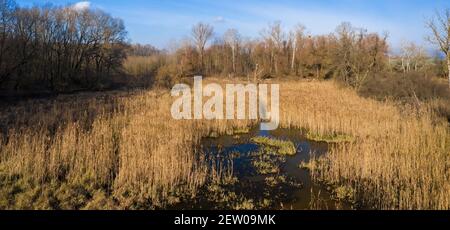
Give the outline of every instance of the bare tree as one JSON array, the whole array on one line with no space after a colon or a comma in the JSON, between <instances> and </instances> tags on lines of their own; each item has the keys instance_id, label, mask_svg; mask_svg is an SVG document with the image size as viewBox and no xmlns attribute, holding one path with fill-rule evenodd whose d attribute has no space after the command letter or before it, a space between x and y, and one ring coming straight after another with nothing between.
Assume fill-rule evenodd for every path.
<instances>
[{"instance_id":1,"label":"bare tree","mask_svg":"<svg viewBox=\"0 0 450 230\"><path fill-rule=\"evenodd\" d=\"M143 44L135 43L137 44L132 44L129 49L128 54L132 56L150 56L158 54L162 53L161 52L159 49L149 44Z\"/></svg>"},{"instance_id":2,"label":"bare tree","mask_svg":"<svg viewBox=\"0 0 450 230\"><path fill-rule=\"evenodd\" d=\"M417 71L419 70L419 68L424 66L427 59L424 48L421 46L419 46L412 42L403 42L401 48L401 60L402 68L403 72L408 72L412 70Z\"/></svg>"},{"instance_id":3,"label":"bare tree","mask_svg":"<svg viewBox=\"0 0 450 230\"><path fill-rule=\"evenodd\" d=\"M441 51L445 54L447 62L448 75L449 87L450 89L450 9L448 8L442 12L436 11L436 14L434 18L432 18L426 22L426 26L432 31L432 35L427 38L431 43L438 46Z\"/></svg>"},{"instance_id":4,"label":"bare tree","mask_svg":"<svg viewBox=\"0 0 450 230\"><path fill-rule=\"evenodd\" d=\"M286 38L286 34L284 32L280 21L276 21L274 22L269 24L267 29L266 27L266 29L262 31L262 35L269 48L270 52L270 69L274 68L275 74L278 75L279 73L279 62L280 56L279 54L283 47L283 42L284 42Z\"/></svg>"},{"instance_id":5,"label":"bare tree","mask_svg":"<svg viewBox=\"0 0 450 230\"><path fill-rule=\"evenodd\" d=\"M0 83L4 81L8 78L11 73L12 65L15 65L11 61L10 53L14 52L12 43L7 41L12 37L14 29L15 21L15 2L8 0L0 0Z\"/></svg>"},{"instance_id":6,"label":"bare tree","mask_svg":"<svg viewBox=\"0 0 450 230\"><path fill-rule=\"evenodd\" d=\"M126 32L122 20L110 16L100 10L93 10L89 9L77 10L70 6L64 7L47 6L41 7L23 8L16 6L13 0L0 0L0 86L11 86L18 91L22 86L27 88L31 86L40 89L46 88L57 91L69 90L79 87L96 87L101 79L120 72L120 68L125 57L126 39Z\"/></svg>"},{"instance_id":7,"label":"bare tree","mask_svg":"<svg viewBox=\"0 0 450 230\"><path fill-rule=\"evenodd\" d=\"M201 22L192 27L192 36L196 45L197 48L200 55L200 63L202 71L203 71L204 65L204 55L205 47L208 41L212 38L214 30L212 26L208 24L205 24Z\"/></svg>"},{"instance_id":8,"label":"bare tree","mask_svg":"<svg viewBox=\"0 0 450 230\"><path fill-rule=\"evenodd\" d=\"M241 40L239 33L236 29L230 29L225 32L224 37L225 42L231 47L232 53L232 61L233 73L236 74L236 51L240 42L240 38Z\"/></svg>"},{"instance_id":9,"label":"bare tree","mask_svg":"<svg viewBox=\"0 0 450 230\"><path fill-rule=\"evenodd\" d=\"M338 78L347 84L358 89L364 82L370 74L380 71L384 68L387 50L387 34L383 37L375 33L368 33L366 29L353 27L350 23L345 22L337 27L335 35L337 48L334 52L334 56L332 61Z\"/></svg>"},{"instance_id":10,"label":"bare tree","mask_svg":"<svg viewBox=\"0 0 450 230\"><path fill-rule=\"evenodd\" d=\"M298 24L293 31L291 36L293 37L292 46L292 53L291 68L291 72L294 72L295 68L296 57L297 51L300 45L299 44L303 38L304 36L305 26Z\"/></svg>"}]
</instances>

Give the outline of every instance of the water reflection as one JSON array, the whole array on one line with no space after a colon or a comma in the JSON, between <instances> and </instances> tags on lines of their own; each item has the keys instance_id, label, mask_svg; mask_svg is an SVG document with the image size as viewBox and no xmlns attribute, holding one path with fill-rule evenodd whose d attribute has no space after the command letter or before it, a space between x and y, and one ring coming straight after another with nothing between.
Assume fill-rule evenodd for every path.
<instances>
[{"instance_id":1,"label":"water reflection","mask_svg":"<svg viewBox=\"0 0 450 230\"><path fill-rule=\"evenodd\" d=\"M307 140L304 136L300 135L300 131L287 129L278 129L274 131L261 131L258 129L252 129L249 133L240 135L228 136L223 136L216 138L205 138L202 142L201 148L207 155L215 157L213 162L217 164L217 159L229 158L232 163L227 167L232 167L233 174L239 181L235 184L226 188L224 193L235 193L248 199L265 203L270 201L270 205L258 207L264 209L292 209L296 210L313 209L350 209L351 207L347 204L333 200L330 193L323 187L313 182L308 170L299 168L300 162L308 162L312 154L318 156L326 154L328 147L326 143L320 143ZM255 154L262 147L251 142L251 138L256 136L262 136L291 141L297 146L297 153L293 156L289 156L281 157L282 161L279 165L279 170L277 173L261 174L254 168ZM190 208L218 208L213 202L200 199Z\"/></svg>"}]
</instances>

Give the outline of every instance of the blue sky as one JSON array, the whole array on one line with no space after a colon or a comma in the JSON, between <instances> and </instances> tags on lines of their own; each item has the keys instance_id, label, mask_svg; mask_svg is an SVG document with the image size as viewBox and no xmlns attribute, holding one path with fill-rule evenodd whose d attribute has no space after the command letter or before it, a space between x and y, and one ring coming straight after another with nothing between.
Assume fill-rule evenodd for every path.
<instances>
[{"instance_id":1,"label":"blue sky","mask_svg":"<svg viewBox=\"0 0 450 230\"><path fill-rule=\"evenodd\" d=\"M311 34L324 34L333 32L336 26L344 21L350 21L354 26L363 27L374 32L389 32L391 45L395 48L403 41L412 41L431 47L423 39L428 33L423 21L433 15L434 10L450 7L450 0L314 0L281 0L275 1L261 0L128 0L89 0L90 7L103 9L111 14L124 20L132 42L149 43L161 48L165 48L175 41L189 36L191 26L200 21L212 24L215 28L215 34L219 35L228 28L237 28L242 35L249 37L259 36L260 32L268 23L279 20L286 30L299 23L303 24ZM75 4L80 1L60 0L17 0L20 6L50 3L57 5Z\"/></svg>"}]
</instances>

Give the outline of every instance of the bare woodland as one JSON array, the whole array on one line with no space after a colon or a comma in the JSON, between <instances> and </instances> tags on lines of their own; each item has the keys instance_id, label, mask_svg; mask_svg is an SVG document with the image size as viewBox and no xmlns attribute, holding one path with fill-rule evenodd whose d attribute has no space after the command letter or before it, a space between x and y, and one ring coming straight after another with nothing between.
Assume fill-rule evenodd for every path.
<instances>
[{"instance_id":1,"label":"bare woodland","mask_svg":"<svg viewBox=\"0 0 450 230\"><path fill-rule=\"evenodd\" d=\"M142 75L147 78L145 82L155 82L162 85L167 85L182 78L197 75L218 75L226 77L248 77L260 79L273 77L282 78L287 76L303 78L328 79L335 78L355 88L360 88L367 79L380 73L423 72L428 76L446 76L450 62L448 55L449 39L448 10L442 15L438 12L435 18L426 23L432 33L429 39L446 57L432 57L425 52L423 47L410 43L405 43L399 55L393 55L388 44L388 35L369 32L363 28L357 28L346 22L339 25L334 32L326 35L310 35L305 27L300 24L289 31L285 30L281 22L269 23L267 27L262 29L259 38L249 38L242 35L235 29L230 29L222 35L214 33L214 27L206 23L198 23L192 27L191 38L174 45L176 48L170 51L157 49L149 45L127 44L127 34L122 21L96 9L77 10L70 7L59 7L49 6L26 8L19 7L11 0L1 0L0 88L12 90L49 90L59 92L75 89L94 89L111 86L120 77L122 84L133 82L136 78L126 78L125 74L130 74L123 65L127 57L152 57L150 72L143 73L135 72L130 75Z\"/></svg>"},{"instance_id":2,"label":"bare woodland","mask_svg":"<svg viewBox=\"0 0 450 230\"><path fill-rule=\"evenodd\" d=\"M55 91L64 91L73 88L89 88L98 84L102 79L118 73L125 57L126 37L126 32L122 21L111 16L99 10L76 10L69 7L46 7L20 8L11 0L1 0L0 5L0 38L0 86L18 90L31 88L44 89Z\"/></svg>"}]
</instances>

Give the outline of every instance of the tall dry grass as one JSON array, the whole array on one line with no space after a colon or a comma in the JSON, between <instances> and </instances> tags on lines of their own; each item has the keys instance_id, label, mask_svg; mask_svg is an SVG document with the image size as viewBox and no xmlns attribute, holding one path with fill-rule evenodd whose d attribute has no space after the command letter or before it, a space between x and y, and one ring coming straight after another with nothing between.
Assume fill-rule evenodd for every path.
<instances>
[{"instance_id":1,"label":"tall dry grass","mask_svg":"<svg viewBox=\"0 0 450 230\"><path fill-rule=\"evenodd\" d=\"M286 127L303 128L319 135L330 135L343 134L352 136L354 141L350 143L332 145L330 153L316 162L313 173L317 179L335 186L346 186L355 191L354 197L368 207L382 209L450 209L450 133L447 121L434 116L425 103L419 108L397 106L391 102L379 102L359 97L354 91L340 88L331 82L320 82L298 83L292 82L282 85L281 107L282 111L282 125Z\"/></svg>"},{"instance_id":2,"label":"tall dry grass","mask_svg":"<svg viewBox=\"0 0 450 230\"><path fill-rule=\"evenodd\" d=\"M234 127L247 127L250 121L174 121L170 114L170 107L173 99L167 91L155 91L143 91L127 95L115 95L114 99L104 100L101 95L74 103L62 99L52 103L25 103L11 110L2 110L2 117L7 125L3 130L8 130L1 139L0 148L0 182L5 190L0 191L1 208L65 208L69 209L84 208L154 208L163 207L177 201L183 197L195 196L196 191L209 177L209 167L202 154L197 154L195 150L201 138L208 135L213 131L222 134L232 131ZM90 202L96 202L94 195L99 192L114 206L99 206ZM77 199L72 195L68 197L58 193L79 195L81 188L81 199L65 205L65 199ZM44 199L51 200L47 193L56 196L55 204L37 204ZM62 186L69 187L60 192ZM24 204L18 201L28 199ZM97 112L88 112L95 108Z\"/></svg>"},{"instance_id":3,"label":"tall dry grass","mask_svg":"<svg viewBox=\"0 0 450 230\"><path fill-rule=\"evenodd\" d=\"M250 121L243 120L229 121L176 121L171 118L169 109L173 100L167 91L149 90L130 93L116 93L85 95L70 97L63 96L51 101L31 101L0 110L2 134L0 141L0 209L47 209L51 208L72 209L84 208L89 209L131 209L160 208L177 202L184 197L192 197L207 180L217 180L217 169L209 169L209 159L204 159L204 155L196 152L200 139L212 133L222 134L229 133L234 129L255 125ZM312 170L314 177L331 185L352 188L355 198L366 206L381 209L450 209L449 167L450 137L448 124L434 116L423 104L421 109L400 107L391 102L379 102L359 97L354 91L337 87L333 82L289 82L281 83L281 127L305 129L317 136L339 134L351 135L354 142L332 145L328 155L318 160Z\"/></svg>"}]
</instances>

